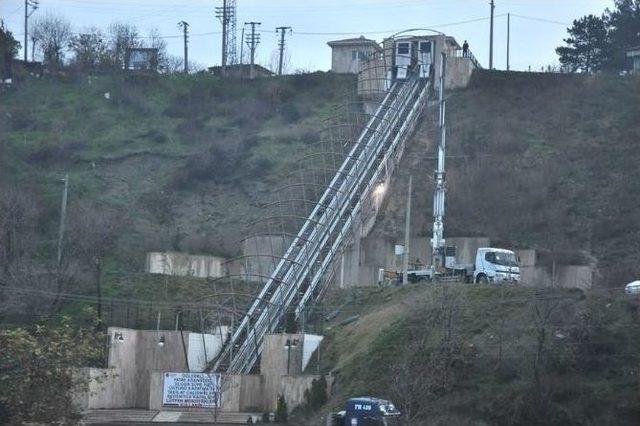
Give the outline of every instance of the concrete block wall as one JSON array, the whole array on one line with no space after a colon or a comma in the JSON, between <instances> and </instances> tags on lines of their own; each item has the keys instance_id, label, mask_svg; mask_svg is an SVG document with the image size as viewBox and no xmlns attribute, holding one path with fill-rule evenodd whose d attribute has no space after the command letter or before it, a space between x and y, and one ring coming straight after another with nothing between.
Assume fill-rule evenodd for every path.
<instances>
[{"instance_id":1,"label":"concrete block wall","mask_svg":"<svg viewBox=\"0 0 640 426\"><path fill-rule=\"evenodd\" d=\"M448 89L464 88L468 85L473 72L476 68L470 58L465 57L449 56L447 59L447 68L445 78L445 87Z\"/></svg>"},{"instance_id":2,"label":"concrete block wall","mask_svg":"<svg viewBox=\"0 0 640 426\"><path fill-rule=\"evenodd\" d=\"M304 392L311 387L313 380L317 380L321 377L316 375L225 375L222 378L221 412L258 412L275 411L277 407L277 400L279 395L283 395L287 404L289 411L291 411L304 402ZM163 372L152 372L150 377L149 410L162 410L163 378ZM328 379L328 384L332 383Z\"/></svg>"},{"instance_id":3,"label":"concrete block wall","mask_svg":"<svg viewBox=\"0 0 640 426\"><path fill-rule=\"evenodd\" d=\"M269 376L300 375L305 369L312 355L318 347L323 338L322 336L298 333L292 334L283 333L281 334L270 334L265 337L263 344L260 367L260 371L261 375ZM287 342L297 341L296 345L287 350Z\"/></svg>"},{"instance_id":4,"label":"concrete block wall","mask_svg":"<svg viewBox=\"0 0 640 426\"><path fill-rule=\"evenodd\" d=\"M587 289L592 288L594 268L589 265L567 265L557 264L553 266L539 264L536 250L530 249L525 250L515 250L520 259L521 284L532 287L550 287L555 286L563 288L574 288Z\"/></svg>"},{"instance_id":5,"label":"concrete block wall","mask_svg":"<svg viewBox=\"0 0 640 426\"><path fill-rule=\"evenodd\" d=\"M302 373L302 366L304 338L304 334L271 334L264 337L260 366L260 371L262 375L297 375ZM287 341L296 343L288 349L287 349Z\"/></svg>"},{"instance_id":6,"label":"concrete block wall","mask_svg":"<svg viewBox=\"0 0 640 426\"><path fill-rule=\"evenodd\" d=\"M289 411L304 403L304 392L311 388L313 380L317 380L321 376L311 375L302 375L290 376L265 376L264 388L263 395L264 395L263 406L266 411L275 411L277 408L277 400L279 395L283 395Z\"/></svg>"},{"instance_id":7,"label":"concrete block wall","mask_svg":"<svg viewBox=\"0 0 640 426\"><path fill-rule=\"evenodd\" d=\"M88 396L78 397L83 407L90 408L150 408L150 393L153 388L153 377L156 372L172 372L203 371L207 360L213 360L218 353L226 336L227 328L223 327L217 334L204 334L162 330L158 331L136 330L114 327L109 327L110 344L107 369L89 369L83 373L89 378L104 377L105 380L91 382ZM206 347L206 361L204 355L203 337ZM159 346L161 336L165 342ZM188 354L185 361L185 350Z\"/></svg>"},{"instance_id":8,"label":"concrete block wall","mask_svg":"<svg viewBox=\"0 0 640 426\"><path fill-rule=\"evenodd\" d=\"M136 399L136 395L139 391L135 377L131 372L116 368L101 369L95 368L81 368L74 372L74 378L83 385L74 392L74 401L80 410L95 409L126 408L133 408L133 403Z\"/></svg>"},{"instance_id":9,"label":"concrete block wall","mask_svg":"<svg viewBox=\"0 0 640 426\"><path fill-rule=\"evenodd\" d=\"M182 276L191 276L203 278L212 277L219 277L227 275L223 267L225 259L220 257L201 255L195 255L173 252L151 252L147 254L146 268L146 272L150 273L167 275Z\"/></svg>"}]
</instances>

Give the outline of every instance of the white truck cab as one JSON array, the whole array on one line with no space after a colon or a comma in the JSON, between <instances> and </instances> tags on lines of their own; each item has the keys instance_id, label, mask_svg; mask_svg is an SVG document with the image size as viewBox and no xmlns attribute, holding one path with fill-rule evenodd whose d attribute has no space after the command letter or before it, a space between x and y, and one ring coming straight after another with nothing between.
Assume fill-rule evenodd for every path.
<instances>
[{"instance_id":1,"label":"white truck cab","mask_svg":"<svg viewBox=\"0 0 640 426\"><path fill-rule=\"evenodd\" d=\"M496 248L479 248L477 251L473 274L473 282L478 283L491 283L512 282L516 283L520 281L520 271L518 259L513 251Z\"/></svg>"}]
</instances>

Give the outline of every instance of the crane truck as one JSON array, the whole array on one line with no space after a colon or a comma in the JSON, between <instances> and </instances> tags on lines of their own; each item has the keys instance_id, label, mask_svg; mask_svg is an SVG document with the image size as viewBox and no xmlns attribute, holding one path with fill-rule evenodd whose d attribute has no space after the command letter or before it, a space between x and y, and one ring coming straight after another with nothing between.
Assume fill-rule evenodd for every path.
<instances>
[{"instance_id":1,"label":"crane truck","mask_svg":"<svg viewBox=\"0 0 640 426\"><path fill-rule=\"evenodd\" d=\"M439 128L440 134L438 146L437 166L434 177L435 183L435 188L433 204L433 235L431 239L432 259L432 264L423 268L407 271L408 281L457 280L476 283L490 283L511 282L516 283L520 281L520 272L518 258L513 251L504 249L487 247L477 249L474 264L462 264L457 262L456 247L446 245L444 237L445 199L446 189L445 158L446 148L446 129L445 122L446 102L444 94L446 63L446 55L442 52L439 92Z\"/></svg>"}]
</instances>

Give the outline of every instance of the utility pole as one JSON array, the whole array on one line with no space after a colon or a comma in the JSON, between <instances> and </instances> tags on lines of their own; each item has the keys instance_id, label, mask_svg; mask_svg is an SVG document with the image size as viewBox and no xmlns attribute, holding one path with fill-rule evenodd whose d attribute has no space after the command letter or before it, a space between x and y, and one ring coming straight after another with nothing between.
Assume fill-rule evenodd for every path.
<instances>
[{"instance_id":1,"label":"utility pole","mask_svg":"<svg viewBox=\"0 0 640 426\"><path fill-rule=\"evenodd\" d=\"M245 25L251 25L251 32L247 41L246 42L250 49L251 54L250 59L250 66L251 64L250 73L250 77L252 80L255 76L255 72L254 68L255 62L255 53L257 46L260 42L260 34L256 33L256 26L262 25L260 22L251 21L253 22L246 22Z\"/></svg>"},{"instance_id":2,"label":"utility pole","mask_svg":"<svg viewBox=\"0 0 640 426\"><path fill-rule=\"evenodd\" d=\"M283 26L281 27L277 27L276 29L276 33L280 32L280 40L278 44L279 48L279 58L278 75L282 75L283 65L283 61L285 45L285 32L286 30L290 30L290 32L292 28L287 26Z\"/></svg>"},{"instance_id":3,"label":"utility pole","mask_svg":"<svg viewBox=\"0 0 640 426\"><path fill-rule=\"evenodd\" d=\"M495 5L494 0L490 0L491 13L490 22L490 37L489 68L491 71L493 68L493 45L494 23L494 13Z\"/></svg>"},{"instance_id":4,"label":"utility pole","mask_svg":"<svg viewBox=\"0 0 640 426\"><path fill-rule=\"evenodd\" d=\"M508 13L507 16L507 61L506 65L507 71L510 71L510 13Z\"/></svg>"},{"instance_id":5,"label":"utility pole","mask_svg":"<svg viewBox=\"0 0 640 426\"><path fill-rule=\"evenodd\" d=\"M403 275L402 284L407 286L408 282L408 268L410 252L409 246L410 244L410 228L411 206L412 182L412 176L410 176L409 179L406 211L405 228L404 256L403 259Z\"/></svg>"},{"instance_id":6,"label":"utility pole","mask_svg":"<svg viewBox=\"0 0 640 426\"><path fill-rule=\"evenodd\" d=\"M239 62L241 66L243 63L244 40L244 36L245 30L244 25L241 31L241 35L240 52L240 57Z\"/></svg>"},{"instance_id":7,"label":"utility pole","mask_svg":"<svg viewBox=\"0 0 640 426\"><path fill-rule=\"evenodd\" d=\"M227 0L223 0L223 7L216 7L216 16L221 20L222 26L222 37L221 60L221 72L222 76L226 75L227 49L227 33L228 15Z\"/></svg>"},{"instance_id":8,"label":"utility pole","mask_svg":"<svg viewBox=\"0 0 640 426\"><path fill-rule=\"evenodd\" d=\"M58 240L57 255L57 263L60 267L62 260L63 236L64 235L66 216L67 201L68 195L68 188L69 178L67 173L62 181L64 184L61 204L61 208L59 230Z\"/></svg>"},{"instance_id":9,"label":"utility pole","mask_svg":"<svg viewBox=\"0 0 640 426\"><path fill-rule=\"evenodd\" d=\"M188 30L189 24L185 21L180 21L178 24L179 27L182 27L183 31L184 47L184 73L188 75Z\"/></svg>"},{"instance_id":10,"label":"utility pole","mask_svg":"<svg viewBox=\"0 0 640 426\"><path fill-rule=\"evenodd\" d=\"M28 20L31 15L38 9L39 5L39 0L25 0L24 5L24 61L27 62L28 60Z\"/></svg>"}]
</instances>

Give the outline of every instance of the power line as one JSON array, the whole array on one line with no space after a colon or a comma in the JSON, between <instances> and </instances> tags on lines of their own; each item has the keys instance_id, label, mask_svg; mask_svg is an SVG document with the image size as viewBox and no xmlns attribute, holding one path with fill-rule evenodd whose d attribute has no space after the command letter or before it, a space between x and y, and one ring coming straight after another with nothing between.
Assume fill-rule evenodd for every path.
<instances>
[{"instance_id":1,"label":"power line","mask_svg":"<svg viewBox=\"0 0 640 426\"><path fill-rule=\"evenodd\" d=\"M570 26L573 24L564 22L535 17L528 16L516 14L511 13L511 16L517 17L523 19L541 22L548 23L565 26Z\"/></svg>"}]
</instances>

